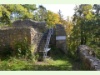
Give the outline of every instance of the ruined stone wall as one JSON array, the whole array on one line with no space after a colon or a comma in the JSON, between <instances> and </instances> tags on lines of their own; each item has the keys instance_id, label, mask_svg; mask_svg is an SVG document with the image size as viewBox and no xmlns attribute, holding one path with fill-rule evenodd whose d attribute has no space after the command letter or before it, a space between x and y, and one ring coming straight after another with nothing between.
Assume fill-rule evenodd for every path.
<instances>
[{"instance_id":1,"label":"ruined stone wall","mask_svg":"<svg viewBox=\"0 0 100 75\"><path fill-rule=\"evenodd\" d=\"M59 24L57 24L55 29L56 33L56 47L59 49L63 50L65 54L66 53L67 55L67 49L66 45L67 47L66 40L66 34L65 30L63 26Z\"/></svg>"},{"instance_id":2,"label":"ruined stone wall","mask_svg":"<svg viewBox=\"0 0 100 75\"><path fill-rule=\"evenodd\" d=\"M28 44L30 45L34 45L35 51L37 49L38 43L39 43L42 36L42 33L36 31L32 28L24 28L26 27L22 28L18 27L20 28L15 28L11 27L13 28L6 28L0 29L0 51L1 51L7 46L11 46L9 47L14 48L14 44L17 42L21 42L22 40L22 42L26 39Z\"/></svg>"},{"instance_id":3,"label":"ruined stone wall","mask_svg":"<svg viewBox=\"0 0 100 75\"><path fill-rule=\"evenodd\" d=\"M12 25L12 26L17 27L32 27L36 30L40 32L45 32L47 28L46 25L46 23L44 22L39 22L28 19L24 20L18 20L13 22Z\"/></svg>"},{"instance_id":4,"label":"ruined stone wall","mask_svg":"<svg viewBox=\"0 0 100 75\"><path fill-rule=\"evenodd\" d=\"M80 45L77 50L78 56L84 64L85 67L91 70L97 70L95 71L100 70L100 61L95 55L94 51L89 47L85 45Z\"/></svg>"},{"instance_id":5,"label":"ruined stone wall","mask_svg":"<svg viewBox=\"0 0 100 75\"><path fill-rule=\"evenodd\" d=\"M57 24L55 28L54 29L54 33L51 38L50 45L51 46L57 46L55 47L62 50L66 53L67 53L66 42L66 33L64 28L61 24ZM15 27L31 27L35 29L37 31L43 33L44 33L49 29L46 27L46 23L44 22L40 22L34 21L27 19L25 20L18 20L12 23L14 24L11 24ZM58 40L55 38L60 38L58 37L62 37L65 39Z\"/></svg>"},{"instance_id":6,"label":"ruined stone wall","mask_svg":"<svg viewBox=\"0 0 100 75\"><path fill-rule=\"evenodd\" d=\"M37 50L37 48L39 48L38 46L39 46L39 42L37 42L41 40L41 38L43 38L44 33L49 29L46 27L46 23L45 22L37 22L37 21L34 21L29 19L25 19L25 20L17 20L17 21L15 21L12 24L13 27L19 28L20 26L21 28L25 28L26 27L26 28L34 28L35 31L38 32L35 34L35 37L31 38L31 41L33 45L35 43L35 45L34 45L36 48L35 50ZM30 33L33 34L33 33ZM34 36L34 35L31 35ZM31 32L33 32L31 31Z\"/></svg>"},{"instance_id":7,"label":"ruined stone wall","mask_svg":"<svg viewBox=\"0 0 100 75\"><path fill-rule=\"evenodd\" d=\"M43 33L37 32L34 34L31 30L31 45L35 46L32 48L36 48L32 50L34 51L32 52L37 52L38 48L39 45L43 36Z\"/></svg>"},{"instance_id":8,"label":"ruined stone wall","mask_svg":"<svg viewBox=\"0 0 100 75\"><path fill-rule=\"evenodd\" d=\"M27 41L29 45L33 45L33 47L34 45L33 50L37 51L37 49L41 50L39 49L41 48L37 47L42 45L43 47L41 49L44 47L45 43L41 43L41 39L42 41L44 38L44 42L46 42L46 37L44 36L48 34L44 34L47 32L48 28L46 27L46 23L44 22L38 22L27 19L25 20L18 20L12 23L12 28L4 28L0 30L0 40L1 38L0 43L0 50L2 50L5 46L9 45L10 47L14 47L14 42L23 41L24 38L27 38ZM57 48L58 48L59 51L60 49L66 53L67 53L66 42L66 34L65 30L63 26L59 24L58 23L54 29L54 33L51 38L50 45L51 47L51 44ZM59 37L63 37L63 40L62 38L60 39L56 39Z\"/></svg>"}]
</instances>

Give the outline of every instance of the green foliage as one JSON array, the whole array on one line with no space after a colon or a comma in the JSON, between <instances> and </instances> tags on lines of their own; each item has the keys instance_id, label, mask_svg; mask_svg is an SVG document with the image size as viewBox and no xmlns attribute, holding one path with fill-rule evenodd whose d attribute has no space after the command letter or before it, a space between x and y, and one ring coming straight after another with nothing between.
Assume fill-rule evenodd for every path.
<instances>
[{"instance_id":1,"label":"green foliage","mask_svg":"<svg viewBox=\"0 0 100 75\"><path fill-rule=\"evenodd\" d=\"M25 39L21 41L16 41L14 45L15 51L15 55L20 58L22 57L23 58L27 58L25 59L29 58L32 59L31 49L28 43L27 39Z\"/></svg>"},{"instance_id":2,"label":"green foliage","mask_svg":"<svg viewBox=\"0 0 100 75\"><path fill-rule=\"evenodd\" d=\"M33 19L33 12L36 8L35 4L31 5L27 4L21 5L23 4L4 4L0 5L0 23L3 23L4 25L8 24L7 25L11 24L12 21L19 19Z\"/></svg>"},{"instance_id":3,"label":"green foliage","mask_svg":"<svg viewBox=\"0 0 100 75\"><path fill-rule=\"evenodd\" d=\"M28 10L30 12L32 12L37 9L35 4L23 4L25 5L21 5Z\"/></svg>"},{"instance_id":4,"label":"green foliage","mask_svg":"<svg viewBox=\"0 0 100 75\"><path fill-rule=\"evenodd\" d=\"M68 38L72 33L73 26L74 26L72 21L69 20L69 16L66 22L65 20L66 23L64 24L66 28L65 27L67 36Z\"/></svg>"},{"instance_id":5,"label":"green foliage","mask_svg":"<svg viewBox=\"0 0 100 75\"><path fill-rule=\"evenodd\" d=\"M78 6L75 8L75 13L73 17L73 30L72 28L70 37L67 38L67 42L68 46L69 54L73 56L71 57L76 57L75 53L76 54L77 47L80 45L87 45L93 48L94 48L95 51L97 56L100 58L99 55L100 41L99 37L100 39L100 34L99 30L100 32L100 26L99 28L100 24L100 16L99 16L100 14L98 13L99 7L99 5L94 5L95 9L94 9L92 5L88 4L82 4ZM96 11L91 11L94 10Z\"/></svg>"},{"instance_id":6,"label":"green foliage","mask_svg":"<svg viewBox=\"0 0 100 75\"><path fill-rule=\"evenodd\" d=\"M0 20L1 22L6 24L10 24L10 13L4 6L0 5Z\"/></svg>"},{"instance_id":7,"label":"green foliage","mask_svg":"<svg viewBox=\"0 0 100 75\"><path fill-rule=\"evenodd\" d=\"M59 24L60 22L60 20L59 15L50 11L48 11L47 14L47 18L46 22L48 26L48 27L52 27L56 25L54 24Z\"/></svg>"},{"instance_id":8,"label":"green foliage","mask_svg":"<svg viewBox=\"0 0 100 75\"><path fill-rule=\"evenodd\" d=\"M14 71L13 70L15 71L18 70L22 70L27 67L26 66L26 65L30 65L30 61L33 65L34 63L31 61L23 60L21 59L11 58L7 60L2 60L4 61L0 62L0 70L12 71L10 70Z\"/></svg>"},{"instance_id":9,"label":"green foliage","mask_svg":"<svg viewBox=\"0 0 100 75\"><path fill-rule=\"evenodd\" d=\"M40 5L36 11L35 12L34 16L34 20L39 21L45 21L47 16L47 11L45 7L41 5Z\"/></svg>"},{"instance_id":10,"label":"green foliage","mask_svg":"<svg viewBox=\"0 0 100 75\"><path fill-rule=\"evenodd\" d=\"M0 58L2 59L6 59L13 56L13 57L27 59L31 59L35 61L37 58L38 57L33 55L31 50L32 50L30 45L28 44L27 39L25 39L21 41L15 41L14 46L13 44L14 47L13 48L9 46L9 45L4 48L0 53ZM34 51L33 50L33 52L34 52Z\"/></svg>"},{"instance_id":11,"label":"green foliage","mask_svg":"<svg viewBox=\"0 0 100 75\"><path fill-rule=\"evenodd\" d=\"M13 57L9 59L5 60L1 60L0 63L0 70L13 71L26 70L30 71L29 70L35 71L36 70L40 71L39 70L45 71L49 71L50 70L51 71L58 70L62 71L60 70L64 71L75 70L83 70L82 64L80 64L80 61L77 62L72 59L73 58L68 58L68 56L66 56L63 52L58 49L57 49L54 47L52 47L51 54L51 58L48 58L41 62L35 61L35 62L31 60L27 59L19 58L21 59L17 58L19 59Z\"/></svg>"},{"instance_id":12,"label":"green foliage","mask_svg":"<svg viewBox=\"0 0 100 75\"><path fill-rule=\"evenodd\" d=\"M78 64L77 64L76 60L78 60L77 58L76 51L78 46L83 44L87 45L91 47L95 50L97 57L100 58L100 5L98 4L94 4L93 6L89 4L82 4L78 6L77 5L75 9L75 13L73 16L73 21L68 20L70 19L65 20L62 18L61 11L59 11L59 14L57 14L46 9L44 6L40 5L38 9L37 9L35 4L30 5L28 4L1 4L0 7L0 25L6 24L4 25L10 25L12 21L19 19L27 19L27 18L36 20L37 21L46 21L48 27L52 27L56 25L54 24L60 23L64 25L65 25L67 34L67 42L68 52L68 56L64 55L59 49L53 48L52 47L51 55L52 53L51 58L53 59L46 59L43 63L42 65L35 64L35 65L31 62L30 64L29 62L15 59L11 59L0 62L0 70L72 70L72 66L73 66L75 70L77 66L78 67L80 69L85 66L84 65L79 63L82 63L78 61ZM0 55L5 55L2 57L8 57L14 53L15 56L19 58L30 59L34 58L35 63L39 56L37 54L33 56L32 57L31 50L31 49L29 45L28 44L26 39L23 40L25 41L16 41L14 45L15 45L15 50L11 51L13 50L8 46L9 47L5 47L5 49ZM74 60L69 60L68 57L72 59ZM32 65L30 66L24 66L26 65ZM35 12L34 14L32 13ZM37 11L34 11L35 10ZM73 63L74 62L76 63Z\"/></svg>"}]
</instances>

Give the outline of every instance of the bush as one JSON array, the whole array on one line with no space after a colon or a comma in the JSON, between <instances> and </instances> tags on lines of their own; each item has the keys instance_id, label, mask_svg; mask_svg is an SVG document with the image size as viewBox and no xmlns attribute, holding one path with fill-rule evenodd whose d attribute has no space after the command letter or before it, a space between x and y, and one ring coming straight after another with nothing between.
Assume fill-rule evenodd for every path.
<instances>
[{"instance_id":1,"label":"bush","mask_svg":"<svg viewBox=\"0 0 100 75\"><path fill-rule=\"evenodd\" d=\"M9 71L14 70L14 71L19 70L24 70L24 69L28 67L26 66L29 66L35 63L31 62L33 61L29 61L15 58L9 58L11 59L1 61L0 64L0 70L4 70L8 71L9 69ZM30 63L31 63L31 64L30 65Z\"/></svg>"},{"instance_id":2,"label":"bush","mask_svg":"<svg viewBox=\"0 0 100 75\"><path fill-rule=\"evenodd\" d=\"M28 44L27 39L22 40L24 41L19 41L15 42L14 47L15 48L14 52L15 50L14 54L19 58L22 58L20 57L25 58L31 59L32 56L31 51L31 46Z\"/></svg>"}]
</instances>

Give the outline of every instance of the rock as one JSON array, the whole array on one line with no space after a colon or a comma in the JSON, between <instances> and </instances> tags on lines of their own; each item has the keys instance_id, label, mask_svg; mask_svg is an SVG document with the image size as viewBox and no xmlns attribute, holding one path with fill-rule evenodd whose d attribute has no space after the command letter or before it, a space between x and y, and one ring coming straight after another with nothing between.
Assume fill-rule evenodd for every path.
<instances>
[{"instance_id":1,"label":"rock","mask_svg":"<svg viewBox=\"0 0 100 75\"><path fill-rule=\"evenodd\" d=\"M93 51L90 47L89 47L85 45L80 45L77 50L77 52L79 56L81 61L84 63L85 67L91 70L100 70L100 60L96 57L93 55L92 54L92 53L90 54L89 52L91 52L95 53Z\"/></svg>"}]
</instances>

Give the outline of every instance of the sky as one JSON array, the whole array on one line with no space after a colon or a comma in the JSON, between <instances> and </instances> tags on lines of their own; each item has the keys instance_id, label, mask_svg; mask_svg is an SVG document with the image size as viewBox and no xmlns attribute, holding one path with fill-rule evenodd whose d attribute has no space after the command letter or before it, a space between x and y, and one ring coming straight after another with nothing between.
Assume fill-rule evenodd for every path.
<instances>
[{"instance_id":1,"label":"sky","mask_svg":"<svg viewBox=\"0 0 100 75\"><path fill-rule=\"evenodd\" d=\"M56 13L58 13L59 10L61 10L61 14L62 14L64 19L68 18L67 17L67 16L72 17L74 13L75 4L38 4L37 7L40 5L44 5L42 6L46 7L47 10L50 10Z\"/></svg>"}]
</instances>

